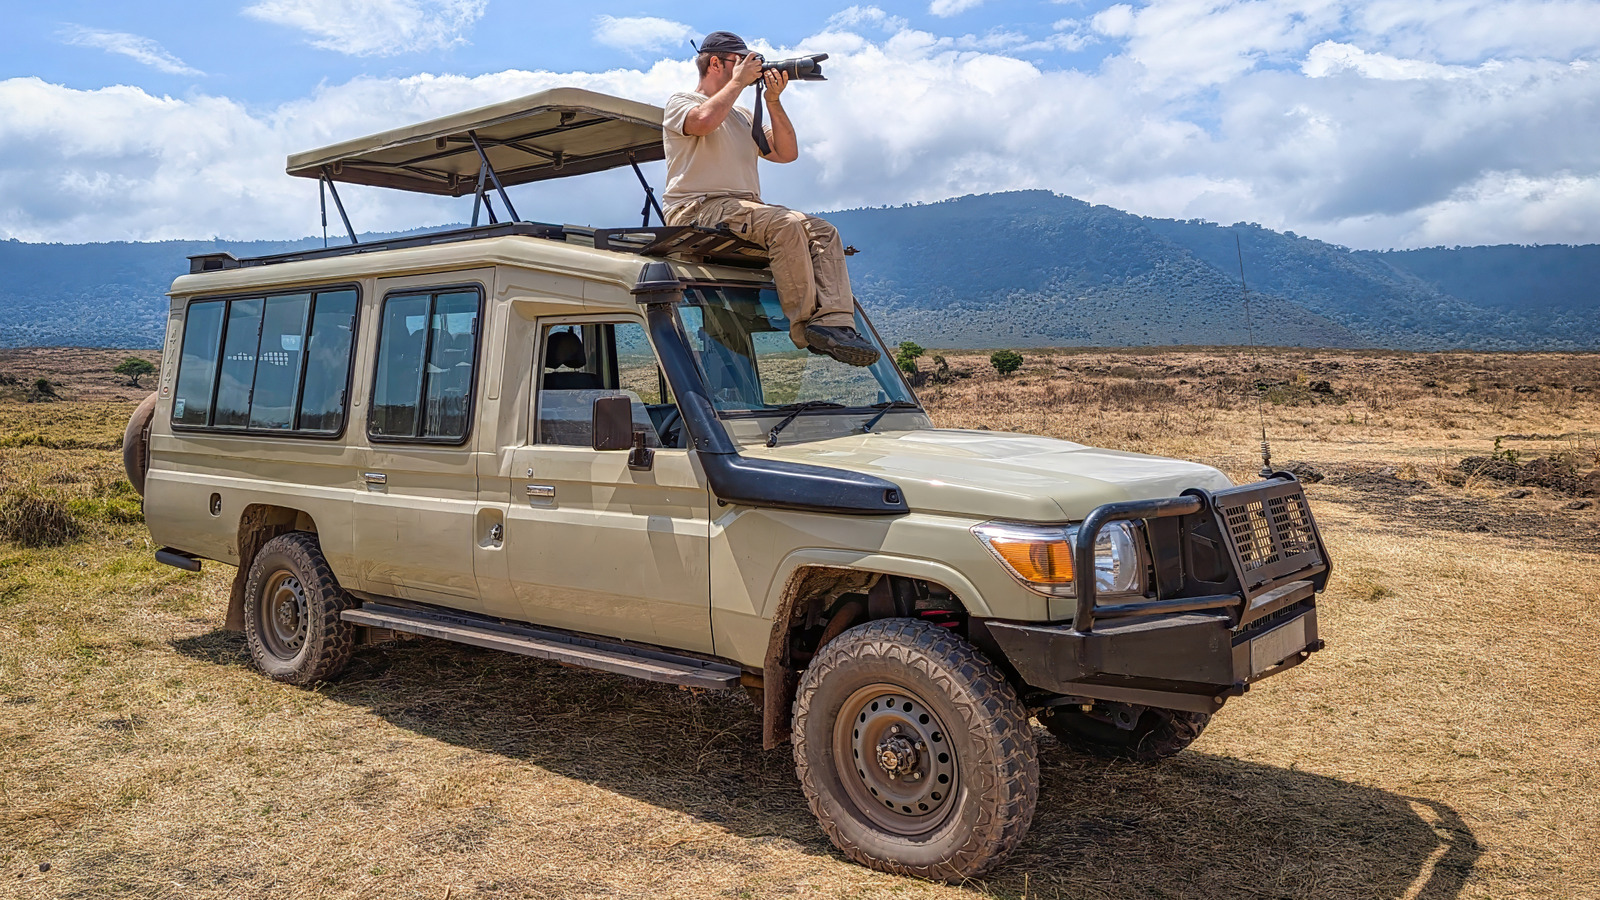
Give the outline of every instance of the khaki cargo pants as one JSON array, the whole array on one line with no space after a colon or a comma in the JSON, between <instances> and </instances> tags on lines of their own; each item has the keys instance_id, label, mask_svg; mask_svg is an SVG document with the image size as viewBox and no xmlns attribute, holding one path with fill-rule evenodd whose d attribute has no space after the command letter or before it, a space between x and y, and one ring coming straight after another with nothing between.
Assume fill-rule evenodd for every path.
<instances>
[{"instance_id":1,"label":"khaki cargo pants","mask_svg":"<svg viewBox=\"0 0 1600 900\"><path fill-rule=\"evenodd\" d=\"M733 233L767 249L780 303L789 322L791 339L798 348L808 346L803 332L807 324L854 327L854 306L842 243L835 228L825 220L783 207L732 197L710 197L675 205L666 211L667 225L698 225L713 228L726 223Z\"/></svg>"}]
</instances>

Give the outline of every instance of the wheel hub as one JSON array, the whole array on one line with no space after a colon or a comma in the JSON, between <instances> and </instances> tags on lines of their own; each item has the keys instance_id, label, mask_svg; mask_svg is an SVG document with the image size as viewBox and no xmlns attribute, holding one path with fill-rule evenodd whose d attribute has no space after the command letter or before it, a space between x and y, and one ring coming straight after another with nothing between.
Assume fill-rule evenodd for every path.
<instances>
[{"instance_id":1,"label":"wheel hub","mask_svg":"<svg viewBox=\"0 0 1600 900\"><path fill-rule=\"evenodd\" d=\"M280 572L270 580L264 593L261 636L268 650L281 659L293 659L307 640L309 628L308 603L303 585L292 573Z\"/></svg>"},{"instance_id":2,"label":"wheel hub","mask_svg":"<svg viewBox=\"0 0 1600 900\"><path fill-rule=\"evenodd\" d=\"M892 778L914 774L918 763L917 749L910 739L897 733L893 733L878 744L876 755L880 767ZM891 726L891 731L898 731L898 726Z\"/></svg>"},{"instance_id":3,"label":"wheel hub","mask_svg":"<svg viewBox=\"0 0 1600 900\"><path fill-rule=\"evenodd\" d=\"M834 724L835 757L840 760L842 781L859 811L881 828L905 836L923 834L939 826L955 806L950 800L957 790L958 763L941 721L920 697L896 685L876 684L859 689L845 701Z\"/></svg>"}]
</instances>

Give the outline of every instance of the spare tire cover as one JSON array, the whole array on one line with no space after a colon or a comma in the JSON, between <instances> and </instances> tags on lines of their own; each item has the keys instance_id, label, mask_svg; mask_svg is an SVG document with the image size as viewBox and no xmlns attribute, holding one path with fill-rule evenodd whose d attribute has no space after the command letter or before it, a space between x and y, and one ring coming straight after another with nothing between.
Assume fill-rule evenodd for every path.
<instances>
[{"instance_id":1,"label":"spare tire cover","mask_svg":"<svg viewBox=\"0 0 1600 900\"><path fill-rule=\"evenodd\" d=\"M152 392L136 409L130 418L123 439L123 461L128 480L142 497L145 492L145 483L149 465L149 426L152 421L158 395Z\"/></svg>"}]
</instances>

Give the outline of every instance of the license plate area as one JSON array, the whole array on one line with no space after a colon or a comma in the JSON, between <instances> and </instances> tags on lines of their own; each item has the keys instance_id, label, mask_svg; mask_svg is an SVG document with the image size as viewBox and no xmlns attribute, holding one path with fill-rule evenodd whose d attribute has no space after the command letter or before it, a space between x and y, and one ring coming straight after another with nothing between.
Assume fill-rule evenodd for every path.
<instances>
[{"instance_id":1,"label":"license plate area","mask_svg":"<svg viewBox=\"0 0 1600 900\"><path fill-rule=\"evenodd\" d=\"M1253 679L1295 656L1309 645L1311 639L1308 633L1308 615L1300 615L1263 633L1249 638L1250 675Z\"/></svg>"}]
</instances>

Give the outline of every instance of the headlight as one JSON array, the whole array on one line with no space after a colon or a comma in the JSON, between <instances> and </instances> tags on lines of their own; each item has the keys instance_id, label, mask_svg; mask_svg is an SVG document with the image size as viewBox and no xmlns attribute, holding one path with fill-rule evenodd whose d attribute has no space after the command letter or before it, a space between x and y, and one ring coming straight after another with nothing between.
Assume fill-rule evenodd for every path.
<instances>
[{"instance_id":1,"label":"headlight","mask_svg":"<svg viewBox=\"0 0 1600 900\"><path fill-rule=\"evenodd\" d=\"M1042 526L1002 523L986 523L972 528L973 532L995 555L1014 577L1035 591L1053 596L1075 597L1073 552L1079 530L1079 526ZM1120 521L1109 523L1100 530L1095 547L1095 575L1097 591L1102 595L1143 594L1145 586L1145 565L1134 524Z\"/></svg>"}]
</instances>

